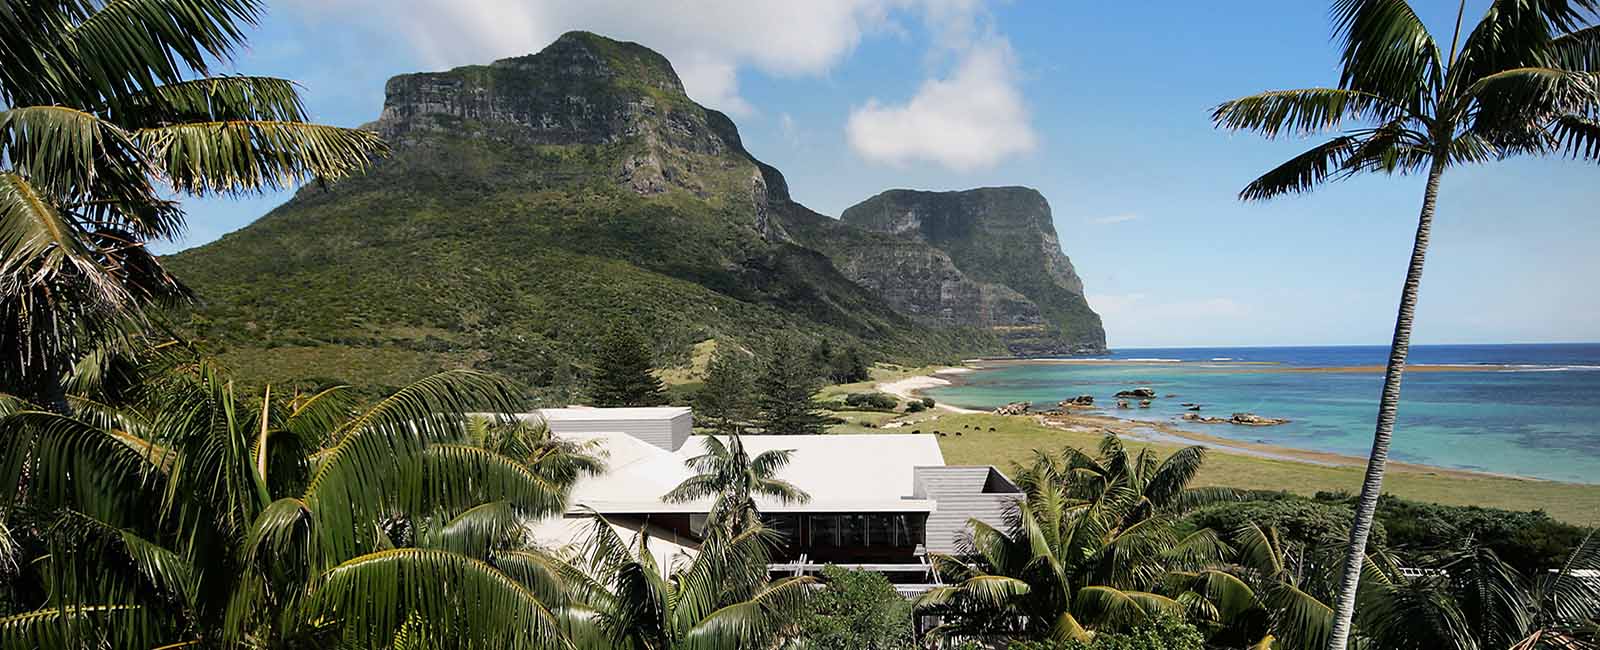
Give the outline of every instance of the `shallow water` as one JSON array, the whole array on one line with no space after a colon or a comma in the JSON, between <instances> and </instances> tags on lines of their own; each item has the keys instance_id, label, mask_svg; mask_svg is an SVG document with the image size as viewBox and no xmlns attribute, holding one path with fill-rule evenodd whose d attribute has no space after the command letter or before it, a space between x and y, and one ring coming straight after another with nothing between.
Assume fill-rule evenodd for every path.
<instances>
[{"instance_id":1,"label":"shallow water","mask_svg":"<svg viewBox=\"0 0 1600 650\"><path fill-rule=\"evenodd\" d=\"M1349 370L1384 364L1388 348L1376 346L1342 347L1128 349L1109 356L1113 364L1033 364L999 367L961 375L957 385L926 390L927 395L951 405L987 409L1012 401L1030 401L1043 408L1076 394L1093 394L1105 414L1141 419L1176 421L1185 411L1182 402L1201 403L1203 415L1225 417L1236 411L1293 420L1288 424L1268 428L1182 422L1184 428L1217 436L1311 450L1365 456L1369 450L1382 378L1380 369ZM1391 458L1399 461L1576 482L1600 483L1600 344L1533 345L1415 346L1410 359L1411 365L1482 365L1482 370L1413 372L1406 374ZM1112 394L1121 389L1148 385L1160 394L1150 409L1115 410Z\"/></svg>"}]
</instances>

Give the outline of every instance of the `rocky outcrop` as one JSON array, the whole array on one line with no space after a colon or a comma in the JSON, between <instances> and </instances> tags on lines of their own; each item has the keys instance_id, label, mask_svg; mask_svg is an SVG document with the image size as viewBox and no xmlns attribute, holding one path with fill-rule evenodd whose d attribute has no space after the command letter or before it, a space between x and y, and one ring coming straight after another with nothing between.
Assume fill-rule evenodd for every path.
<instances>
[{"instance_id":1,"label":"rocky outcrop","mask_svg":"<svg viewBox=\"0 0 1600 650\"><path fill-rule=\"evenodd\" d=\"M1245 412L1246 413L1235 413L1226 418L1201 416L1197 413L1187 413L1182 416L1183 421L1211 424L1231 424L1243 426L1274 426L1289 423L1289 419L1269 418Z\"/></svg>"},{"instance_id":2,"label":"rocky outcrop","mask_svg":"<svg viewBox=\"0 0 1600 650\"><path fill-rule=\"evenodd\" d=\"M1026 415L1031 409L1031 404L1027 402L1011 402L994 410L994 414L1003 416L1012 415Z\"/></svg>"},{"instance_id":3,"label":"rocky outcrop","mask_svg":"<svg viewBox=\"0 0 1600 650\"><path fill-rule=\"evenodd\" d=\"M1095 398L1091 395L1084 394L1076 396L1059 402L1058 407L1063 410L1074 409L1093 408Z\"/></svg>"},{"instance_id":4,"label":"rocky outcrop","mask_svg":"<svg viewBox=\"0 0 1600 650\"><path fill-rule=\"evenodd\" d=\"M1122 398L1153 399L1158 395L1154 389L1147 387L1139 387L1137 388L1120 391L1115 394L1115 397Z\"/></svg>"},{"instance_id":5,"label":"rocky outcrop","mask_svg":"<svg viewBox=\"0 0 1600 650\"><path fill-rule=\"evenodd\" d=\"M946 254L960 272L975 283L1002 286L1020 296L1031 308L1013 299L1003 311L956 310L962 324L993 329L1014 355L1023 356L1099 353L1105 350L1104 332L1099 318L1085 301L1083 284L1060 245L1048 203L1036 190L1020 187L994 187L955 192L889 190L844 211L840 220L855 227L923 243ZM925 291L927 300L914 301L918 308L901 310L911 313L937 313L945 309L948 294ZM872 250L853 253L857 266L874 267L881 256ZM907 278L903 284L919 284L918 278Z\"/></svg>"}]
</instances>

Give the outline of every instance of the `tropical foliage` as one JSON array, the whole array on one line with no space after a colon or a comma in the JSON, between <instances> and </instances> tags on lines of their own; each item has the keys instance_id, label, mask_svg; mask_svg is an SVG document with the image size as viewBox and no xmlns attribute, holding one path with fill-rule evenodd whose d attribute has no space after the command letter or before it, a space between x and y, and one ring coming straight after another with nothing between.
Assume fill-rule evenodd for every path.
<instances>
[{"instance_id":1,"label":"tropical foliage","mask_svg":"<svg viewBox=\"0 0 1600 650\"><path fill-rule=\"evenodd\" d=\"M956 556L935 556L935 566L950 584L930 590L918 599L918 610L945 620L930 633L936 637L1049 639L1061 643L1090 640L1096 630L1122 630L1162 615L1181 615L1195 594L1169 588L1179 572L1221 568L1226 548L1210 529L1179 536L1176 517L1187 507L1231 496L1229 491L1189 488L1205 456L1202 448L1189 447L1160 460L1150 450L1130 451L1114 436L1106 436L1096 457L1069 447L1056 454L1037 452L1032 464L1020 470L1017 478L1025 496L1009 514L1005 528L995 528L974 519L968 547Z\"/></svg>"},{"instance_id":2,"label":"tropical foliage","mask_svg":"<svg viewBox=\"0 0 1600 650\"><path fill-rule=\"evenodd\" d=\"M597 515L588 546L583 550L583 571L571 573L570 585L580 632L572 636L578 647L599 649L628 648L643 650L693 649L724 650L771 647L795 634L795 624L804 610L814 578L795 577L772 581L768 577L768 563L777 533L755 521L736 531L724 526L708 526L708 535L692 558L672 566L662 566L652 552L649 535L642 530L626 541L608 521Z\"/></svg>"},{"instance_id":3,"label":"tropical foliage","mask_svg":"<svg viewBox=\"0 0 1600 650\"><path fill-rule=\"evenodd\" d=\"M823 587L815 593L805 611L798 619L799 635L810 647L870 650L910 650L917 647L914 635L911 604L900 594L883 574L871 571L855 570L829 565L822 570Z\"/></svg>"},{"instance_id":4,"label":"tropical foliage","mask_svg":"<svg viewBox=\"0 0 1600 650\"><path fill-rule=\"evenodd\" d=\"M785 504L809 502L810 496L795 485L776 477L780 470L791 462L794 450L769 449L751 458L745 448L743 439L737 434L724 438L713 436L700 437L706 453L688 459L684 464L697 472L661 498L668 502L686 502L709 497L714 498L709 519L731 531L740 530L760 520L756 497L766 497Z\"/></svg>"},{"instance_id":5,"label":"tropical foliage","mask_svg":"<svg viewBox=\"0 0 1600 650\"><path fill-rule=\"evenodd\" d=\"M0 16L0 122L0 350L9 360L0 366L0 385L58 411L66 407L61 381L76 360L105 341L142 327L147 307L184 300L187 290L146 247L148 242L171 238L183 231L184 214L170 193L209 195L291 188L308 179L334 180L359 171L386 149L374 133L309 124L293 83L283 79L214 73L244 41L243 29L254 23L262 9L256 0L142 0L138 2L68 1L64 2L7 2Z\"/></svg>"},{"instance_id":6,"label":"tropical foliage","mask_svg":"<svg viewBox=\"0 0 1600 650\"><path fill-rule=\"evenodd\" d=\"M530 543L523 521L562 511L565 488L591 461L551 447L516 426L486 437L461 414L470 410L506 411L514 394L500 381L464 370L423 379L369 406L356 408L339 388L240 395L225 370L174 345L141 361L133 395L116 400L94 388L72 394L73 415L38 410L18 401L0 424L9 438L0 454L6 527L17 541L10 604L0 623L0 646L50 648L187 646L266 647L387 646L398 639L450 639L459 647L547 648L563 643L557 615L564 598L549 557Z\"/></svg>"},{"instance_id":7,"label":"tropical foliage","mask_svg":"<svg viewBox=\"0 0 1600 650\"><path fill-rule=\"evenodd\" d=\"M1371 524L1374 517L1398 407L1402 374L1409 349L1415 309L1442 174L1451 167L1491 162L1522 155L1560 155L1600 163L1600 27L1592 25L1600 4L1594 0L1493 0L1474 27L1465 21L1466 1L1461 2L1448 49L1444 49L1405 0L1336 0L1333 5L1336 32L1342 46L1342 68L1338 86L1277 90L1224 102L1212 112L1220 128L1257 131L1267 137L1339 133L1259 177L1242 190L1241 199L1259 200L1308 191L1324 183L1371 172L1427 175L1418 225L1403 287L1379 408L1372 452L1348 542L1331 650L1343 650L1348 637Z\"/></svg>"}]
</instances>

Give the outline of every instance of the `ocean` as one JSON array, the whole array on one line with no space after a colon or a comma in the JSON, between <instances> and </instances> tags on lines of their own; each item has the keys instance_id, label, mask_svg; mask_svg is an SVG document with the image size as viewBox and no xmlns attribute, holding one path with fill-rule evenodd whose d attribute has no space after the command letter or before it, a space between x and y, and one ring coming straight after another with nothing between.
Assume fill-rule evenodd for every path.
<instances>
[{"instance_id":1,"label":"ocean","mask_svg":"<svg viewBox=\"0 0 1600 650\"><path fill-rule=\"evenodd\" d=\"M1043 409L1073 395L1093 394L1102 414L1142 420L1172 421L1187 429L1224 438L1365 457L1369 453L1387 346L1327 346L1307 347L1147 348L1115 351L1104 358L1109 363L1005 365L961 375L955 385L930 389L924 394L954 406L988 409L1014 401L1028 401ZM1399 418L1391 449L1392 460L1571 482L1600 483L1600 344L1439 345L1413 346L1403 385ZM1224 418L1237 411L1292 421L1280 426L1254 427L1181 421L1184 401L1203 405L1202 415ZM1116 409L1114 392L1145 385L1161 394L1148 409Z\"/></svg>"}]
</instances>

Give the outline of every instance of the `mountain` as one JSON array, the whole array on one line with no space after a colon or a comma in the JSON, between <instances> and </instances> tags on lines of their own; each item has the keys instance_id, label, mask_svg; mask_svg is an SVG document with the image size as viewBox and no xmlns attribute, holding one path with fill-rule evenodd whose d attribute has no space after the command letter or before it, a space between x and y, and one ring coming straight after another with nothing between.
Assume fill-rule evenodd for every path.
<instances>
[{"instance_id":1,"label":"mountain","mask_svg":"<svg viewBox=\"0 0 1600 650\"><path fill-rule=\"evenodd\" d=\"M841 222L872 232L895 235L928 245L945 254L970 282L950 292L950 284L940 284L942 291L914 294L880 291L891 305L933 323L985 327L998 334L1013 355L1026 356L1105 352L1105 334L1099 317L1086 302L1083 284L1059 242L1048 202L1037 190L1022 187L996 187L950 192L889 190L843 211ZM883 283L884 268L895 268L903 256L897 252L888 255L859 247L842 256L841 268L854 279L869 286Z\"/></svg>"},{"instance_id":2,"label":"mountain","mask_svg":"<svg viewBox=\"0 0 1600 650\"><path fill-rule=\"evenodd\" d=\"M261 381L305 379L383 389L442 368L470 366L506 373L536 387L572 386L580 379L599 333L618 321L643 329L655 343L661 365L685 361L694 342L716 338L753 346L792 336L862 347L877 357L923 363L1007 351L988 326L928 318L897 308L884 287L856 281L815 245L825 239L888 242L936 259L941 268L964 279L947 256L923 241L859 229L812 212L790 199L781 172L754 159L744 148L731 119L691 102L667 59L642 46L573 31L535 54L441 72L400 75L388 81L382 114L373 124L394 150L366 174L328 187L310 185L254 223L212 243L171 256L167 262L199 294L202 304L179 316L182 324L246 377Z\"/></svg>"}]
</instances>

